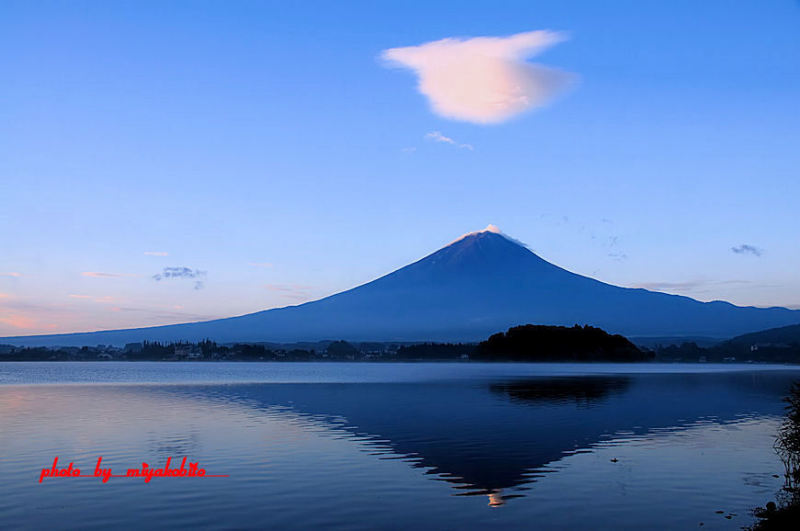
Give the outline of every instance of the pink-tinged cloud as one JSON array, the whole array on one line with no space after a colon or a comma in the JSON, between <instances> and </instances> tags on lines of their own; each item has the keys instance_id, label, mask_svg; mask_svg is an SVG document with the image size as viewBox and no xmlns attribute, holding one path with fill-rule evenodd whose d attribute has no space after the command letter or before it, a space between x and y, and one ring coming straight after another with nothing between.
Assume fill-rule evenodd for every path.
<instances>
[{"instance_id":1,"label":"pink-tinged cloud","mask_svg":"<svg viewBox=\"0 0 800 531\"><path fill-rule=\"evenodd\" d=\"M109 296L99 296L76 294L69 294L68 296L71 298L83 300L90 300L96 303L111 303L116 302L116 298Z\"/></svg>"},{"instance_id":2,"label":"pink-tinged cloud","mask_svg":"<svg viewBox=\"0 0 800 531\"><path fill-rule=\"evenodd\" d=\"M216 319L223 316L178 311L164 307L126 307L109 297L88 296L91 298L73 297L73 304L44 303L11 296L5 299L0 299L0 337L26 334L51 333L55 330L66 333L139 327Z\"/></svg>"},{"instance_id":3,"label":"pink-tinged cloud","mask_svg":"<svg viewBox=\"0 0 800 531\"><path fill-rule=\"evenodd\" d=\"M95 272L82 272L81 275L86 277L97 278L113 278L130 277L134 277L139 276L135 274L119 273Z\"/></svg>"},{"instance_id":4,"label":"pink-tinged cloud","mask_svg":"<svg viewBox=\"0 0 800 531\"><path fill-rule=\"evenodd\" d=\"M36 328L36 324L34 320L23 315L11 313L4 314L0 314L0 324L4 324L16 329L28 330L31 329Z\"/></svg>"},{"instance_id":5,"label":"pink-tinged cloud","mask_svg":"<svg viewBox=\"0 0 800 531\"><path fill-rule=\"evenodd\" d=\"M21 277L22 275L21 273L17 272L0 272L0 276L7 277Z\"/></svg>"},{"instance_id":6,"label":"pink-tinged cloud","mask_svg":"<svg viewBox=\"0 0 800 531\"><path fill-rule=\"evenodd\" d=\"M418 75L418 91L427 97L433 112L446 118L481 124L500 123L531 109L544 106L571 84L576 76L562 71L526 62L525 60L566 39L563 34L549 31L531 31L506 37L448 38L419 45L385 50L381 56L391 64L413 70Z\"/></svg>"}]
</instances>

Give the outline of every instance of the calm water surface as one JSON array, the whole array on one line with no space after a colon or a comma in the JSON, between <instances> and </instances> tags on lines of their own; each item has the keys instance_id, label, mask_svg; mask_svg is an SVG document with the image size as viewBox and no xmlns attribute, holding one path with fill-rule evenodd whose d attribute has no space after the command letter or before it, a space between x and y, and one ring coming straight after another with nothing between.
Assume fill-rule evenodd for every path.
<instances>
[{"instance_id":1,"label":"calm water surface","mask_svg":"<svg viewBox=\"0 0 800 531\"><path fill-rule=\"evenodd\" d=\"M784 408L781 400L800 369L760 365L482 364L276 363L0 363L0 528L117 528L146 527L305 528L319 526L348 529L460 529L486 526L553 529L699 529L736 529L754 522L749 510L772 499L781 486L783 469L771 445ZM98 456L118 474L147 462L155 467L186 456L220 478L112 478L105 484L94 478L52 478L38 484L40 469L51 466L57 454L62 465L71 462L91 474Z\"/></svg>"}]
</instances>

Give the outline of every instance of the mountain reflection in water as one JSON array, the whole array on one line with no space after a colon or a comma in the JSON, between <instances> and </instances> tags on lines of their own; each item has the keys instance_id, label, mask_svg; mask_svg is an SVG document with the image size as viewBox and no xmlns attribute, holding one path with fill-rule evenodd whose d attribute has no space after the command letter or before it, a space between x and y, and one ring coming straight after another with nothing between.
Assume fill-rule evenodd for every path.
<instances>
[{"instance_id":1,"label":"mountain reflection in water","mask_svg":"<svg viewBox=\"0 0 800 531\"><path fill-rule=\"evenodd\" d=\"M130 528L140 524L143 513L155 518L161 528L393 529L399 526L434 529L542 526L549 529L690 529L704 521L704 529L738 529L753 522L749 510L766 502L780 487L782 466L772 447L784 406L781 399L800 372L788 367L635 364L524 364L122 363L0 363L0 475L0 527L39 529L64 521L63 527L83 529ZM92 478L36 480L54 456L90 471L99 457L117 472L147 462L158 467L186 456L220 478L189 480L157 478L148 483L122 477L103 483Z\"/></svg>"},{"instance_id":2,"label":"mountain reflection in water","mask_svg":"<svg viewBox=\"0 0 800 531\"><path fill-rule=\"evenodd\" d=\"M453 484L457 495L486 495L491 506L500 506L513 497L521 497L536 479L553 470L551 465L568 455L589 451L594 445L617 438L633 439L653 431L673 431L685 429L703 421L729 423L754 416L781 415L781 399L792 379L786 374L749 372L712 374L655 374L537 378L513 381L477 382L322 384L250 384L207 387L174 387L169 391L242 403L271 415L298 415L314 423L365 443L383 458L402 458L436 478Z\"/></svg>"}]
</instances>

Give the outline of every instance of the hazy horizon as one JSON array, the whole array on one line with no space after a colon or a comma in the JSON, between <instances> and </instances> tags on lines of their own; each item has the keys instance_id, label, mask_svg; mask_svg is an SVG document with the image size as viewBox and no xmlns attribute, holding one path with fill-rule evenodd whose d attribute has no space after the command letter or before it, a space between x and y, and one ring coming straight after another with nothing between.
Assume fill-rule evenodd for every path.
<instances>
[{"instance_id":1,"label":"hazy horizon","mask_svg":"<svg viewBox=\"0 0 800 531\"><path fill-rule=\"evenodd\" d=\"M702 303L693 299L646 290L622 288L571 272L543 260L522 243L503 233L497 226L489 225L485 230L468 233L422 259L372 281L319 300L227 318L144 328L127 328L93 332L34 336L0 337L5 344L35 346L123 345L145 341L156 342L202 341L255 343L266 342L289 343L341 339L364 342L474 342L517 325L532 324L563 326L590 325L611 333L634 337L711 338L724 339L800 323L800 312L778 307L766 309L739 307L723 302Z\"/></svg>"}]
</instances>

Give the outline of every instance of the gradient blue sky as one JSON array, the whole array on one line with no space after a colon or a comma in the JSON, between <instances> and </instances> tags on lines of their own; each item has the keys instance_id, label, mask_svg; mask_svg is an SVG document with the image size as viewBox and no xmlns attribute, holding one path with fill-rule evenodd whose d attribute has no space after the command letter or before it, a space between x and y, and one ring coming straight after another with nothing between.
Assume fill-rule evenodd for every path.
<instances>
[{"instance_id":1,"label":"gradient blue sky","mask_svg":"<svg viewBox=\"0 0 800 531\"><path fill-rule=\"evenodd\" d=\"M749 1L225 2L5 2L0 8L0 223L0 335L89 330L171 323L237 314L314 299L374 279L491 222L527 244L542 257L572 271L620 285L648 287L704 300L723 299L744 305L800 307L800 148L800 3L792 0ZM450 37L504 36L533 30L564 31L570 36L532 60L577 75L577 83L547 107L500 124L482 125L442 118L431 111L411 71L385 67L382 51ZM169 266L205 272L195 278L152 278ZM433 131L474 147L472 151L425 137ZM745 243L760 252L732 252Z\"/></svg>"}]
</instances>

